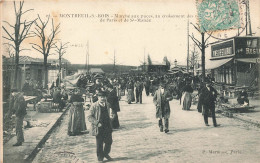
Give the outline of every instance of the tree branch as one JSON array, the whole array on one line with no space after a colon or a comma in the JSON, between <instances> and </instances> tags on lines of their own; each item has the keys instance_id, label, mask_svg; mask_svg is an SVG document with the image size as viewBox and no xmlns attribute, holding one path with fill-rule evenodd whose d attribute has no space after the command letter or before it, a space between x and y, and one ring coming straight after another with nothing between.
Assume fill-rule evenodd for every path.
<instances>
[{"instance_id":1,"label":"tree branch","mask_svg":"<svg viewBox=\"0 0 260 163\"><path fill-rule=\"evenodd\" d=\"M65 49L61 54L62 57L66 52Z\"/></svg>"},{"instance_id":2,"label":"tree branch","mask_svg":"<svg viewBox=\"0 0 260 163\"><path fill-rule=\"evenodd\" d=\"M59 53L59 50L55 50L55 52Z\"/></svg>"},{"instance_id":3,"label":"tree branch","mask_svg":"<svg viewBox=\"0 0 260 163\"><path fill-rule=\"evenodd\" d=\"M14 41L13 40L4 36L2 37L10 41Z\"/></svg>"},{"instance_id":4,"label":"tree branch","mask_svg":"<svg viewBox=\"0 0 260 163\"><path fill-rule=\"evenodd\" d=\"M6 33L7 33L10 38L8 40L12 39L10 40L13 41L15 42L15 40L14 39L6 29L3 25L2 27ZM4 38L6 38L5 36Z\"/></svg>"},{"instance_id":5,"label":"tree branch","mask_svg":"<svg viewBox=\"0 0 260 163\"><path fill-rule=\"evenodd\" d=\"M28 38L35 37L35 35L28 35L23 39Z\"/></svg>"},{"instance_id":6,"label":"tree branch","mask_svg":"<svg viewBox=\"0 0 260 163\"><path fill-rule=\"evenodd\" d=\"M193 35L191 36L190 34L189 37L191 37L193 41L201 47L202 47L202 46L201 42L196 39Z\"/></svg>"},{"instance_id":7,"label":"tree branch","mask_svg":"<svg viewBox=\"0 0 260 163\"><path fill-rule=\"evenodd\" d=\"M50 16L49 14L46 22L43 22L38 13L38 17L42 25L43 26L38 28L43 29L44 29L48 23Z\"/></svg>"},{"instance_id":8,"label":"tree branch","mask_svg":"<svg viewBox=\"0 0 260 163\"><path fill-rule=\"evenodd\" d=\"M36 34L34 35L40 38L42 38L40 37L42 36L33 31L33 34Z\"/></svg>"},{"instance_id":9,"label":"tree branch","mask_svg":"<svg viewBox=\"0 0 260 163\"><path fill-rule=\"evenodd\" d=\"M28 34L28 33L33 23L32 21L30 24L28 24L26 28L28 29L24 30L26 31L24 35L21 35L21 37L22 37L20 42L21 42L26 38L33 37L29 35ZM23 32L24 32L25 31L23 31ZM22 32L22 34L23 34L23 33Z\"/></svg>"},{"instance_id":10,"label":"tree branch","mask_svg":"<svg viewBox=\"0 0 260 163\"><path fill-rule=\"evenodd\" d=\"M213 31L211 31L209 35L208 33L209 36L206 38L205 42L207 42L207 41L212 35Z\"/></svg>"},{"instance_id":11,"label":"tree branch","mask_svg":"<svg viewBox=\"0 0 260 163\"><path fill-rule=\"evenodd\" d=\"M37 47L32 46L32 48L36 50L42 54L44 55L44 52L39 50L40 49L35 48Z\"/></svg>"},{"instance_id":12,"label":"tree branch","mask_svg":"<svg viewBox=\"0 0 260 163\"><path fill-rule=\"evenodd\" d=\"M27 10L24 12L20 14L22 15L29 11L33 10L35 9L30 9L28 10Z\"/></svg>"},{"instance_id":13,"label":"tree branch","mask_svg":"<svg viewBox=\"0 0 260 163\"><path fill-rule=\"evenodd\" d=\"M43 50L42 47L37 44L33 43L29 43L36 46L42 50Z\"/></svg>"},{"instance_id":14,"label":"tree branch","mask_svg":"<svg viewBox=\"0 0 260 163\"><path fill-rule=\"evenodd\" d=\"M64 45L65 48L68 48L69 47L65 45L67 45L71 42L66 42ZM65 47L65 46L66 46L67 47Z\"/></svg>"},{"instance_id":15,"label":"tree branch","mask_svg":"<svg viewBox=\"0 0 260 163\"><path fill-rule=\"evenodd\" d=\"M16 49L14 45L9 43L4 43L5 46L5 44L8 45L10 48L10 46L14 48L12 49Z\"/></svg>"},{"instance_id":16,"label":"tree branch","mask_svg":"<svg viewBox=\"0 0 260 163\"><path fill-rule=\"evenodd\" d=\"M201 31L197 28L199 27L196 27L191 21L190 25L191 23L195 29L199 32L201 33Z\"/></svg>"},{"instance_id":17,"label":"tree branch","mask_svg":"<svg viewBox=\"0 0 260 163\"><path fill-rule=\"evenodd\" d=\"M24 50L29 50L30 51L32 49L23 49L19 50L19 52L23 51Z\"/></svg>"},{"instance_id":18,"label":"tree branch","mask_svg":"<svg viewBox=\"0 0 260 163\"><path fill-rule=\"evenodd\" d=\"M20 9L21 12L24 4L24 1L20 1L20 7L21 11Z\"/></svg>"},{"instance_id":19,"label":"tree branch","mask_svg":"<svg viewBox=\"0 0 260 163\"><path fill-rule=\"evenodd\" d=\"M195 38L193 34L192 33L192 38L197 41L197 43L201 46L202 46L201 42Z\"/></svg>"},{"instance_id":20,"label":"tree branch","mask_svg":"<svg viewBox=\"0 0 260 163\"><path fill-rule=\"evenodd\" d=\"M57 55L55 53L51 53L48 55Z\"/></svg>"},{"instance_id":21,"label":"tree branch","mask_svg":"<svg viewBox=\"0 0 260 163\"><path fill-rule=\"evenodd\" d=\"M21 42L22 41L22 37L23 37L24 32L26 30L27 26L26 26L26 19L24 23L22 23L24 25L21 34L18 36L19 38L18 39L19 39L19 42ZM20 36L20 37L19 36Z\"/></svg>"},{"instance_id":22,"label":"tree branch","mask_svg":"<svg viewBox=\"0 0 260 163\"><path fill-rule=\"evenodd\" d=\"M38 25L37 21L34 22L37 28L38 27L40 29L42 28ZM36 27L35 29L37 29Z\"/></svg>"},{"instance_id":23,"label":"tree branch","mask_svg":"<svg viewBox=\"0 0 260 163\"><path fill-rule=\"evenodd\" d=\"M195 44L196 44L199 49L202 50L202 47L195 41L197 40L193 40L196 38L190 36L191 35L189 35Z\"/></svg>"},{"instance_id":24,"label":"tree branch","mask_svg":"<svg viewBox=\"0 0 260 163\"><path fill-rule=\"evenodd\" d=\"M16 5L15 1L13 2L14 4L15 14L17 17Z\"/></svg>"},{"instance_id":25,"label":"tree branch","mask_svg":"<svg viewBox=\"0 0 260 163\"><path fill-rule=\"evenodd\" d=\"M8 22L6 21L2 21L6 23L11 27L14 28L16 28Z\"/></svg>"}]
</instances>

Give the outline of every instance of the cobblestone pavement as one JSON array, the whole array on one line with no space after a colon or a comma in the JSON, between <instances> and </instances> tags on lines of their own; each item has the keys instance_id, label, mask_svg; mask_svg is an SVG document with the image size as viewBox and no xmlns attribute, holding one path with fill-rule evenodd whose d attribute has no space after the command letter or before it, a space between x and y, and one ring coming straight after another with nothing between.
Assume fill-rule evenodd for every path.
<instances>
[{"instance_id":1,"label":"cobblestone pavement","mask_svg":"<svg viewBox=\"0 0 260 163\"><path fill-rule=\"evenodd\" d=\"M158 122L155 116L155 108L152 102L152 97L143 96L143 104L133 104L129 105L124 101L125 97L120 102L121 112L119 112L120 129L113 132L113 142L110 156L114 158L114 162L253 162L251 163L260 162L260 143L259 139L260 135L260 129L254 126L229 118L217 115L217 122L222 125L216 129L212 125L212 120L209 118L210 126L206 127L204 124L202 115L196 111L196 106L192 106L191 111L182 111L178 100L174 100L170 102L171 107L170 132L166 134L159 131ZM34 160L33 163L44 162L64 162L68 163L81 162L97 162L96 155L95 137L88 134L77 136L67 136L67 127L68 119L66 115L60 127L56 129ZM90 127L89 122L86 122L89 131ZM86 111L86 117L88 112Z\"/></svg>"}]
</instances>

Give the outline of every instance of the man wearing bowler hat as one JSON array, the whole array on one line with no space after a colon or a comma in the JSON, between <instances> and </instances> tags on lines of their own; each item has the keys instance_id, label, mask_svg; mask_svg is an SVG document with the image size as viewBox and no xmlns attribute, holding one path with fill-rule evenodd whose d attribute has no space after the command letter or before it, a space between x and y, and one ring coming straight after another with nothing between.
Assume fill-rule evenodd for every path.
<instances>
[{"instance_id":1,"label":"man wearing bowler hat","mask_svg":"<svg viewBox=\"0 0 260 163\"><path fill-rule=\"evenodd\" d=\"M212 114L212 118L214 127L215 127L219 126L216 121L215 112L215 103L217 96L217 91L212 86L212 84L209 80L208 82L207 80L206 85L201 91L201 96L200 96L202 107L203 105L203 110L202 114L204 115L204 121L206 126L209 126L208 121L209 112L210 110Z\"/></svg>"},{"instance_id":2,"label":"man wearing bowler hat","mask_svg":"<svg viewBox=\"0 0 260 163\"><path fill-rule=\"evenodd\" d=\"M20 92L15 88L14 87L11 91L12 95L11 95L9 107L10 110L9 114L15 114L15 126L16 130L17 142L12 146L21 146L24 141L23 126L23 120L26 114L26 103L22 93Z\"/></svg>"},{"instance_id":3,"label":"man wearing bowler hat","mask_svg":"<svg viewBox=\"0 0 260 163\"><path fill-rule=\"evenodd\" d=\"M156 118L160 119L159 120L160 133L161 131L162 133L164 128L165 133L168 133L169 131L169 123L170 113L170 109L169 100L170 102L173 98L170 92L166 89L166 85L164 83L160 83L160 85L158 89L155 93L153 99L153 101L156 107ZM163 123L163 119L164 121L164 126Z\"/></svg>"},{"instance_id":4,"label":"man wearing bowler hat","mask_svg":"<svg viewBox=\"0 0 260 163\"><path fill-rule=\"evenodd\" d=\"M109 155L111 149L112 141L112 126L110 120L110 111L106 103L106 96L105 92L101 91L98 94L98 101L92 104L90 108L90 114L88 117L89 122L91 122L92 131L91 129L92 136L96 136L96 149L98 161L101 162L103 161L104 157L108 160L111 161L112 159ZM105 144L105 145L103 149L103 144Z\"/></svg>"}]
</instances>

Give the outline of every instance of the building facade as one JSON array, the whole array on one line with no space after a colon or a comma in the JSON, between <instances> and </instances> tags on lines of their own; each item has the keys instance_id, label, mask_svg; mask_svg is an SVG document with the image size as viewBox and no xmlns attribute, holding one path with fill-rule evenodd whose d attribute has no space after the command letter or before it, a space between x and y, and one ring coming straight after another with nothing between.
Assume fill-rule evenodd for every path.
<instances>
[{"instance_id":1,"label":"building facade","mask_svg":"<svg viewBox=\"0 0 260 163\"><path fill-rule=\"evenodd\" d=\"M258 86L259 76L259 66L260 44L260 37L254 37L250 36L242 37L239 36L222 42L215 43L211 45L211 57L210 61L206 65L206 69L211 69L211 73L214 78L216 83L221 83L226 85L239 86Z\"/></svg>"},{"instance_id":2,"label":"building facade","mask_svg":"<svg viewBox=\"0 0 260 163\"><path fill-rule=\"evenodd\" d=\"M18 85L18 89L21 89L24 84L26 79L28 79L33 80L42 84L44 83L44 70L43 59L38 58L34 58L27 56L20 56L19 59L19 66L17 79L19 80ZM15 67L13 58L3 58L3 69L2 67L3 75L3 86L6 87L10 88L14 79L14 69ZM48 62L48 82L51 82L56 80L59 73L59 66L53 63L58 63L58 59L49 59ZM66 67L62 67L64 68L61 68L61 76L62 78L66 76ZM62 63L65 63L64 60Z\"/></svg>"},{"instance_id":3,"label":"building facade","mask_svg":"<svg viewBox=\"0 0 260 163\"><path fill-rule=\"evenodd\" d=\"M163 63L152 62L154 63L151 65L147 65L146 69L148 73L153 73L162 74L167 72L170 68L170 66Z\"/></svg>"}]
</instances>

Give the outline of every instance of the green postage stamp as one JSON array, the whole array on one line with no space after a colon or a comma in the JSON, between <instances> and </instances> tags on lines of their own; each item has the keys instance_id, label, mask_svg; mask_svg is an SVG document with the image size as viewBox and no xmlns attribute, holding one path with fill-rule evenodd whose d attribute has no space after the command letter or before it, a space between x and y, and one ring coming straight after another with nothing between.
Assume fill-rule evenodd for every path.
<instances>
[{"instance_id":1,"label":"green postage stamp","mask_svg":"<svg viewBox=\"0 0 260 163\"><path fill-rule=\"evenodd\" d=\"M223 30L236 29L241 27L240 20L239 1L237 0L197 0L198 22L199 20L200 27L202 32Z\"/></svg>"}]
</instances>

